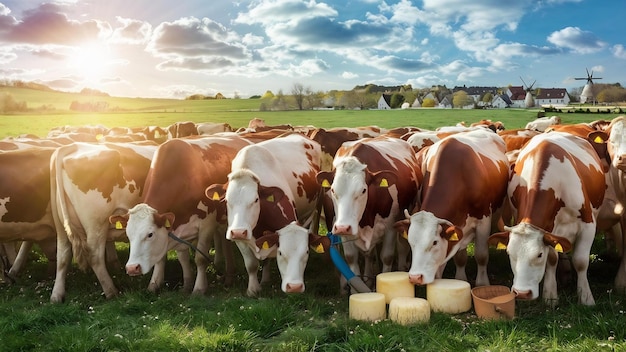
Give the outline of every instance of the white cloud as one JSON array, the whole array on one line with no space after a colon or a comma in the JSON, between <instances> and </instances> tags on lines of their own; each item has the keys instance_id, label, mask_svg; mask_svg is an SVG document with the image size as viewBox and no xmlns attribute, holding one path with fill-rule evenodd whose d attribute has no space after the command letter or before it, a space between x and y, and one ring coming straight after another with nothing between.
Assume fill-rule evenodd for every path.
<instances>
[{"instance_id":1,"label":"white cloud","mask_svg":"<svg viewBox=\"0 0 626 352\"><path fill-rule=\"evenodd\" d=\"M548 36L547 40L556 46L569 49L577 53L584 54L593 53L603 49L607 44L603 42L592 33L588 31L584 31L577 27L567 27L563 29L552 33Z\"/></svg>"},{"instance_id":2,"label":"white cloud","mask_svg":"<svg viewBox=\"0 0 626 352\"><path fill-rule=\"evenodd\" d=\"M341 75L342 78L347 79L354 79L359 77L359 75L355 73L346 71L344 71Z\"/></svg>"},{"instance_id":3,"label":"white cloud","mask_svg":"<svg viewBox=\"0 0 626 352\"><path fill-rule=\"evenodd\" d=\"M614 57L621 59L626 59L626 51L623 45L619 44L616 44L618 45L614 45L611 49L612 54L613 52Z\"/></svg>"}]
</instances>

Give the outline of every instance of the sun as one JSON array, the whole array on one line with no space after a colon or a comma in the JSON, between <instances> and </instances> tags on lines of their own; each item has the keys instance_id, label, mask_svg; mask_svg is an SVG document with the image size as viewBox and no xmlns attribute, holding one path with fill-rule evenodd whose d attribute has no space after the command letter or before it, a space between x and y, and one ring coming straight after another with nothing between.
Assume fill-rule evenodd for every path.
<instances>
[{"instance_id":1,"label":"sun","mask_svg":"<svg viewBox=\"0 0 626 352\"><path fill-rule=\"evenodd\" d=\"M95 44L88 44L77 48L76 49L68 61L68 68L76 73L75 74L87 81L96 81L104 77L107 73L111 64L111 57L110 50L107 45Z\"/></svg>"}]
</instances>

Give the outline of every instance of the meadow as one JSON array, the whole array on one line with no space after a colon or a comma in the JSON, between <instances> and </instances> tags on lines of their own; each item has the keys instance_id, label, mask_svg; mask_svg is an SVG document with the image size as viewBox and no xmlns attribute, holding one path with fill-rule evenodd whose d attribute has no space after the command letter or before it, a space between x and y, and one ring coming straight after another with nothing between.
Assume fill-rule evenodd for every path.
<instances>
[{"instance_id":1,"label":"meadow","mask_svg":"<svg viewBox=\"0 0 626 352\"><path fill-rule=\"evenodd\" d=\"M68 275L66 303L60 304L48 303L55 277L49 269L47 260L36 251L32 253L26 270L15 283L0 282L0 351L530 351L626 351L626 296L611 289L619 261L613 252L607 250L600 234L592 252L588 277L597 303L592 307L578 306L575 281L564 282L559 286L560 304L554 309L540 301L517 301L514 321L482 321L472 311L454 315L433 312L429 323L403 327L388 320L369 323L348 318L348 297L339 295L339 274L327 256L312 254L305 273L306 289L305 294L287 295L280 290L280 277L275 264L271 265L273 279L256 298L245 297L247 278L241 257L236 249L237 274L234 286L223 287L220 267L210 266L207 273L210 283L209 292L203 296L193 296L181 291L182 277L179 265L171 253L166 266L166 285L157 295L146 291L150 276L130 277L124 273L123 264L128 256L128 245L117 243L120 265L109 269L121 295L108 301L102 295L100 286L93 272L81 272L74 266ZM56 110L0 116L0 138L28 133L44 136L50 128L63 125L103 124L109 127L154 125L165 126L175 121L228 122L234 127L246 126L252 117L264 118L268 124L312 125L320 127L376 125L383 127L414 126L426 128L455 124L460 121L473 122L485 118L502 121L507 128L522 127L537 116L538 110L449 110L427 109L380 111L257 111L260 101L247 99L194 101L110 98L109 105L120 107L115 113L85 114L67 111L70 102L83 97L55 93L11 92L12 95L34 107L46 104L57 104ZM490 254L489 273L492 284L511 285L512 277L506 252L493 250ZM614 118L616 114L562 114L564 124ZM468 278L475 278L475 264L471 257L468 263ZM425 298L425 287L416 287L416 296ZM443 277L453 277L453 267L449 264Z\"/></svg>"}]
</instances>

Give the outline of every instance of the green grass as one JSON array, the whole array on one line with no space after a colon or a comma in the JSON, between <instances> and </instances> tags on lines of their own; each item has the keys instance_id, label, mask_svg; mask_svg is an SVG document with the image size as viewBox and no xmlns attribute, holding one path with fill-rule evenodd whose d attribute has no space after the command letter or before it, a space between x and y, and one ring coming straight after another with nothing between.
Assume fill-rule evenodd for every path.
<instances>
[{"instance_id":1,"label":"green grass","mask_svg":"<svg viewBox=\"0 0 626 352\"><path fill-rule=\"evenodd\" d=\"M350 320L348 316L348 297L338 295L338 272L327 257L312 254L305 276L307 291L301 295L282 294L277 267L272 263L272 282L264 286L259 298L245 297L247 278L240 255L236 250L237 277L233 286L225 289L217 273L218 269L210 265L208 272L210 287L207 295L198 297L181 292L182 275L175 257L169 257L166 268L166 285L158 295L147 292L149 276L128 277L121 268L110 268L113 279L122 294L108 301L102 296L101 288L92 272L82 272L73 267L68 275L66 304L48 303L55 278L47 273L47 261L34 251L26 270L15 284L0 283L0 351L362 351L626 351L626 297L611 290L618 262L606 253L600 237L589 270L589 279L597 305L591 308L577 305L575 283L559 286L560 305L553 309L539 301L517 302L514 321L487 322L479 319L471 312L455 315L433 313L429 323L410 326L400 326L388 320L373 323ZM102 123L109 126L167 125L178 120L227 122L236 127L245 126L251 117L261 117L271 124L315 125L321 127L378 125L386 128L411 125L426 128L455 124L460 121L473 122L485 118L502 121L508 129L520 127L537 116L537 110L438 110L434 109L377 111L301 111L267 112L249 111L258 107L260 100L188 101L110 98L119 106L129 110L124 112L100 114L80 114L63 111L0 116L0 137L31 133L43 135L53 126ZM492 251L489 266L491 283L510 286L512 278L506 253ZM561 114L565 123L614 118L615 114ZM51 98L44 94L36 99L58 104L61 111L77 96L55 95ZM119 244L118 254L123 264L128 257L128 245ZM470 258L468 265L468 278L475 278L475 262ZM14 91L17 100L35 101L34 95L25 94L23 99ZM453 277L451 264L444 273L444 277ZM418 297L425 297L424 287L416 289Z\"/></svg>"}]
</instances>

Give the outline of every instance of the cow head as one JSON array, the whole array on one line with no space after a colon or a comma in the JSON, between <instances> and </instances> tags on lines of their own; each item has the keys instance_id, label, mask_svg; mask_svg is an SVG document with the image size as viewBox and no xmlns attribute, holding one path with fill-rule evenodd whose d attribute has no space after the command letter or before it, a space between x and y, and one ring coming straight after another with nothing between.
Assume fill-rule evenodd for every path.
<instances>
[{"instance_id":1,"label":"cow head","mask_svg":"<svg viewBox=\"0 0 626 352\"><path fill-rule=\"evenodd\" d=\"M305 291L304 278L304 273L309 256L309 247L316 248L320 246L326 250L330 247L330 242L327 237L308 233L307 229L301 226L295 221L275 232L269 231L255 241L258 248L268 248L276 245L278 247L276 257L277 263L282 280L281 285L282 291L288 293L301 293Z\"/></svg>"},{"instance_id":2,"label":"cow head","mask_svg":"<svg viewBox=\"0 0 626 352\"><path fill-rule=\"evenodd\" d=\"M446 220L438 218L430 212L423 210L410 215L405 209L405 220L396 222L395 227L399 234L407 239L412 251L412 260L409 272L409 279L411 283L418 285L428 284L434 281L436 275L440 267L442 267L453 254L452 250L460 241L463 237L463 231Z\"/></svg>"},{"instance_id":3,"label":"cow head","mask_svg":"<svg viewBox=\"0 0 626 352\"><path fill-rule=\"evenodd\" d=\"M163 259L167 252L169 240L168 235L171 226L174 222L174 213L159 214L156 210L145 204L141 203L130 209L127 214L110 216L109 220L112 224L121 229L125 228L130 245L130 252L126 267L127 274L134 276L148 273L159 260Z\"/></svg>"},{"instance_id":4,"label":"cow head","mask_svg":"<svg viewBox=\"0 0 626 352\"><path fill-rule=\"evenodd\" d=\"M504 226L505 232L497 233L490 236L489 241L490 245L495 245L499 248L506 248L514 276L512 290L518 299L535 299L539 297L539 285L544 275L548 258L553 261L557 260L556 252L561 251L568 252L571 248L571 243L566 239L547 232L529 223L524 222L512 227Z\"/></svg>"},{"instance_id":5,"label":"cow head","mask_svg":"<svg viewBox=\"0 0 626 352\"><path fill-rule=\"evenodd\" d=\"M318 180L324 188L329 188L336 216L332 231L335 235L348 235L357 236L359 228L359 223L366 207L368 200L368 195L372 189L385 188L396 182L396 175L391 171L381 171L373 173L368 170L367 166L354 157L347 157L337 164L334 172L322 172L318 173Z\"/></svg>"},{"instance_id":6,"label":"cow head","mask_svg":"<svg viewBox=\"0 0 626 352\"><path fill-rule=\"evenodd\" d=\"M608 128L610 130L608 144L607 143L608 152L611 158L612 165L618 169L626 172L626 128L624 124L624 116L619 116L612 121Z\"/></svg>"}]
</instances>

